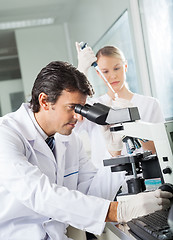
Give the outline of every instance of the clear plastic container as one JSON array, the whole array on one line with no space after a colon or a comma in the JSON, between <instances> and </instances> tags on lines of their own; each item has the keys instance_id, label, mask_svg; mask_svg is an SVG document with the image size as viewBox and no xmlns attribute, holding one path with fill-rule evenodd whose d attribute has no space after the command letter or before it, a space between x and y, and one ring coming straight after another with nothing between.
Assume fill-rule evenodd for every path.
<instances>
[{"instance_id":1,"label":"clear plastic container","mask_svg":"<svg viewBox=\"0 0 173 240\"><path fill-rule=\"evenodd\" d=\"M146 190L147 191L152 191L157 189L162 185L161 180L160 178L157 178L153 179L149 179L145 180Z\"/></svg>"}]
</instances>

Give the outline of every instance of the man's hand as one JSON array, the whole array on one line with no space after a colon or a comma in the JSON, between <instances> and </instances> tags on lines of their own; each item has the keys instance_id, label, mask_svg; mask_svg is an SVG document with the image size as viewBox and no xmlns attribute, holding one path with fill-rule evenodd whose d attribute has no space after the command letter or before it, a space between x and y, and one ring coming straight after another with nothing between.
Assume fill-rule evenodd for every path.
<instances>
[{"instance_id":1,"label":"man's hand","mask_svg":"<svg viewBox=\"0 0 173 240\"><path fill-rule=\"evenodd\" d=\"M158 190L150 192L143 192L136 195L125 201L113 202L110 203L110 205L107 216L105 221L108 222L117 222L121 223L123 222L127 222L134 218L135 218L152 213L158 210L165 209L169 207L170 207L170 200L173 196L173 194L169 192L163 191L162 192L159 188Z\"/></svg>"},{"instance_id":2,"label":"man's hand","mask_svg":"<svg viewBox=\"0 0 173 240\"><path fill-rule=\"evenodd\" d=\"M127 222L134 218L135 218L152 213L158 210L164 209L169 207L170 206L170 202L169 198L173 198L173 194L169 192L163 191L162 192L159 188L158 190L150 192L143 192L136 195L126 201L121 201L118 203L117 212L117 221L120 222Z\"/></svg>"}]
</instances>

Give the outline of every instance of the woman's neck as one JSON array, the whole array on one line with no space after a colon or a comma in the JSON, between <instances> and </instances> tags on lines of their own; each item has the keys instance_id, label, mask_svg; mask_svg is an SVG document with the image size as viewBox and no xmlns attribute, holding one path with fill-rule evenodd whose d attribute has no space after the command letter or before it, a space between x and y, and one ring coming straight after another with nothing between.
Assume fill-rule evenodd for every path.
<instances>
[{"instance_id":1,"label":"woman's neck","mask_svg":"<svg viewBox=\"0 0 173 240\"><path fill-rule=\"evenodd\" d=\"M131 100L134 94L133 92L132 92L124 86L117 92L118 97L123 99L130 100ZM116 97L114 93L109 89L107 93L111 98L115 100Z\"/></svg>"}]
</instances>

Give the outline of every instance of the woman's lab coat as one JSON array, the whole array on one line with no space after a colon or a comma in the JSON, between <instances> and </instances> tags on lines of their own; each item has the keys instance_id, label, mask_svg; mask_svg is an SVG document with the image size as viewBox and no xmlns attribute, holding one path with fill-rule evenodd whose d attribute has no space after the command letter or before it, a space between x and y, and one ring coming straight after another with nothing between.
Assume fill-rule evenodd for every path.
<instances>
[{"instance_id":1,"label":"woman's lab coat","mask_svg":"<svg viewBox=\"0 0 173 240\"><path fill-rule=\"evenodd\" d=\"M69 136L63 136L56 133L56 159L40 134L36 129L28 112L31 111L27 104L23 104L18 111L8 114L0 119L0 138L1 136L0 156L0 239L17 240L40 240L45 238L46 232L50 237L47 239L60 240L66 239L65 232L66 228L69 224L77 228L95 233L96 234L101 234L104 228L104 222L110 202L114 197L122 182L124 181L122 175L111 173L109 167L102 168L97 172L90 161L88 160L81 143L74 133Z\"/></svg>"}]
</instances>

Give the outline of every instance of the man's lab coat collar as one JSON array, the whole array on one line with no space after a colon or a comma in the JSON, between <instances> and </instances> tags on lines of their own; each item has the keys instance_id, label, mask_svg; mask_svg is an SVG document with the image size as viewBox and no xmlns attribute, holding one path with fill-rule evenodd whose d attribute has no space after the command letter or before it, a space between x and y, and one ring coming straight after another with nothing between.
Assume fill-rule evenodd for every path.
<instances>
[{"instance_id":1,"label":"man's lab coat collar","mask_svg":"<svg viewBox=\"0 0 173 240\"><path fill-rule=\"evenodd\" d=\"M35 125L33 123L29 114L29 111L31 111L29 107L29 104L23 103L20 108L15 112L19 114L15 114L14 116L15 124L15 129L19 130L28 141L32 141L36 139L37 135L37 133ZM13 119L13 114L12 117ZM24 114L25 113L27 114Z\"/></svg>"},{"instance_id":2,"label":"man's lab coat collar","mask_svg":"<svg viewBox=\"0 0 173 240\"><path fill-rule=\"evenodd\" d=\"M20 120L20 124L22 124L24 126L23 129L25 133L25 137L30 141L35 140L38 134L38 131L36 131L36 128L32 120L31 119L29 111L33 111L29 108L29 105L25 103L19 108L20 113L20 119L22 118L23 118L22 121ZM55 138L57 138L62 142L66 143L70 141L71 135L64 135L57 133L55 134ZM23 113L24 109L27 113L27 115ZM26 125L25 123L27 123L27 127ZM29 128L28 126L29 124Z\"/></svg>"},{"instance_id":3,"label":"man's lab coat collar","mask_svg":"<svg viewBox=\"0 0 173 240\"><path fill-rule=\"evenodd\" d=\"M38 131L35 126L30 116L29 111L31 111L29 107L29 104L23 103L20 108L17 110L18 114L15 114L14 121L15 119L15 127L21 134L22 132L23 137L27 139L33 148L33 149L38 151L50 158L54 161L55 161L55 158L52 152L49 148L44 139ZM23 113L25 112L26 114Z\"/></svg>"},{"instance_id":4,"label":"man's lab coat collar","mask_svg":"<svg viewBox=\"0 0 173 240\"><path fill-rule=\"evenodd\" d=\"M15 119L20 122L19 123L18 125L20 129L19 131L23 133L22 134L30 143L33 148L38 151L42 153L53 160L55 163L55 158L52 152L48 147L46 143L43 138L38 131L35 126L30 116L29 110L30 111L32 110L29 108L29 104L23 103L20 108L17 111L20 113L17 116L17 120L15 116ZM60 154L60 148L62 154L60 155L64 155L67 145L71 138L71 135L62 135L58 133L55 134L56 146L56 156L57 158L57 153ZM26 114L22 114L25 112L26 112Z\"/></svg>"},{"instance_id":5,"label":"man's lab coat collar","mask_svg":"<svg viewBox=\"0 0 173 240\"><path fill-rule=\"evenodd\" d=\"M57 133L55 135L56 140L58 138L61 142L66 144L70 141L71 137L71 133L70 135L64 135Z\"/></svg>"}]
</instances>

